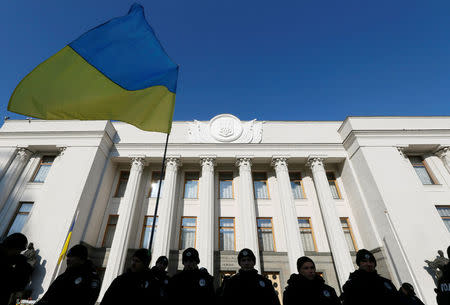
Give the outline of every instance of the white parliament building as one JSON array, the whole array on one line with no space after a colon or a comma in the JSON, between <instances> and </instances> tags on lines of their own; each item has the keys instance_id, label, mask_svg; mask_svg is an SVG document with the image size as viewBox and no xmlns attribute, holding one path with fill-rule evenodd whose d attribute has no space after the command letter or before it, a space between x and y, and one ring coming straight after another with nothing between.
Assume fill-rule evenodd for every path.
<instances>
[{"instance_id":1,"label":"white parliament building","mask_svg":"<svg viewBox=\"0 0 450 305\"><path fill-rule=\"evenodd\" d=\"M427 304L435 304L435 281L424 260L434 260L438 249L445 250L450 244L450 117L349 117L342 121L242 121L231 114L221 114L208 121L175 121L170 135L158 213L154 222L154 211L161 172L165 134L142 131L127 123L103 121L6 120L0 130L0 234L2 238L13 232L23 232L37 249L38 262L32 278L33 299L41 296L55 277L65 269L65 265L58 266L57 262L72 223L75 219L70 245L82 243L88 246L90 257L103 277L101 296L113 279L124 271L134 250L148 245L152 224L156 231L153 246L153 263L160 254L169 257L169 273L182 269L181 254L186 247L195 247L200 253L200 266L207 268L219 284L221 276L237 272L237 252L244 247L252 249L257 257L256 268L272 280L277 291L282 292L291 273L296 272L296 258L307 254L316 262L317 270L338 293L355 266L355 252L363 247L372 251L377 259L379 273L391 279L397 287L404 282L412 283L419 297Z\"/></svg>"}]
</instances>

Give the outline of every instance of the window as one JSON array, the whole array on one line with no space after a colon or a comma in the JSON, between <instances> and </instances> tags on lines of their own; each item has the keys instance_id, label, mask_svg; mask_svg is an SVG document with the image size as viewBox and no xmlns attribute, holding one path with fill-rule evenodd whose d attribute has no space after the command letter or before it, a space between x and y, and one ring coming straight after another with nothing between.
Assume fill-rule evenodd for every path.
<instances>
[{"instance_id":1,"label":"window","mask_svg":"<svg viewBox=\"0 0 450 305\"><path fill-rule=\"evenodd\" d=\"M234 251L235 249L235 227L234 218L228 217L220 217L219 220L219 249L222 250L230 250Z\"/></svg>"},{"instance_id":2,"label":"window","mask_svg":"<svg viewBox=\"0 0 450 305\"><path fill-rule=\"evenodd\" d=\"M438 206L436 207L438 211L438 212L447 228L450 232L450 206Z\"/></svg>"},{"instance_id":3,"label":"window","mask_svg":"<svg viewBox=\"0 0 450 305\"><path fill-rule=\"evenodd\" d=\"M259 248L263 251L275 251L275 245L273 235L273 231L272 218L257 218L257 224L259 243Z\"/></svg>"},{"instance_id":4,"label":"window","mask_svg":"<svg viewBox=\"0 0 450 305\"><path fill-rule=\"evenodd\" d=\"M182 217L181 223L180 238L179 247L181 250L184 249L191 247L195 248L196 240L196 223L197 217Z\"/></svg>"},{"instance_id":5,"label":"window","mask_svg":"<svg viewBox=\"0 0 450 305\"><path fill-rule=\"evenodd\" d=\"M328 172L327 171L327 176L331 192L334 199L340 199L342 198L338 187L336 179L334 173Z\"/></svg>"},{"instance_id":6,"label":"window","mask_svg":"<svg viewBox=\"0 0 450 305\"><path fill-rule=\"evenodd\" d=\"M233 173L231 172L220 172L219 175L219 198L224 199L230 199L234 198L233 185Z\"/></svg>"},{"instance_id":7,"label":"window","mask_svg":"<svg viewBox=\"0 0 450 305\"><path fill-rule=\"evenodd\" d=\"M32 180L32 182L34 182L43 183L45 180L51 167L53 162L54 162L55 156L43 156L37 169Z\"/></svg>"},{"instance_id":8,"label":"window","mask_svg":"<svg viewBox=\"0 0 450 305\"><path fill-rule=\"evenodd\" d=\"M294 199L304 199L305 197L300 171L295 173L289 173L291 186L292 191Z\"/></svg>"},{"instance_id":9,"label":"window","mask_svg":"<svg viewBox=\"0 0 450 305\"><path fill-rule=\"evenodd\" d=\"M267 178L266 173L253 173L254 193L256 199L269 199L269 194L267 184Z\"/></svg>"},{"instance_id":10,"label":"window","mask_svg":"<svg viewBox=\"0 0 450 305\"><path fill-rule=\"evenodd\" d=\"M125 193L126 187L129 177L129 171L121 171L115 194L114 198L115 197L123 197Z\"/></svg>"},{"instance_id":11,"label":"window","mask_svg":"<svg viewBox=\"0 0 450 305\"><path fill-rule=\"evenodd\" d=\"M198 197L198 193L199 173L197 172L186 172L185 175L185 183L184 194L184 198L195 199L199 198Z\"/></svg>"},{"instance_id":12,"label":"window","mask_svg":"<svg viewBox=\"0 0 450 305\"><path fill-rule=\"evenodd\" d=\"M315 240L312 226L311 221L309 217L302 217L298 218L298 223L302 241L303 246L305 251L317 251L316 243Z\"/></svg>"},{"instance_id":13,"label":"window","mask_svg":"<svg viewBox=\"0 0 450 305\"><path fill-rule=\"evenodd\" d=\"M410 156L408 157L415 171L422 183L422 184L427 185L431 185L436 184L436 183L430 173L422 157L418 156Z\"/></svg>"},{"instance_id":14,"label":"window","mask_svg":"<svg viewBox=\"0 0 450 305\"><path fill-rule=\"evenodd\" d=\"M161 181L161 173L159 172L154 172L152 173L151 184L149 193L149 197L154 198L155 198L157 197L160 181L162 184L161 187L161 195L162 193L162 189L164 185L164 180Z\"/></svg>"},{"instance_id":15,"label":"window","mask_svg":"<svg viewBox=\"0 0 450 305\"><path fill-rule=\"evenodd\" d=\"M32 208L33 204L32 202L21 202L19 208L16 213L13 221L11 222L7 235L8 236L13 233L21 232L28 218L30 212Z\"/></svg>"},{"instance_id":16,"label":"window","mask_svg":"<svg viewBox=\"0 0 450 305\"><path fill-rule=\"evenodd\" d=\"M145 216L144 219L143 227L141 236L140 247L143 248L148 248L150 240L154 217L152 216ZM157 216L156 221L154 233L154 238L155 238L157 230L158 218Z\"/></svg>"},{"instance_id":17,"label":"window","mask_svg":"<svg viewBox=\"0 0 450 305\"><path fill-rule=\"evenodd\" d=\"M353 234L349 221L347 217L341 217L340 219L343 231L350 251L357 251L357 249Z\"/></svg>"},{"instance_id":18,"label":"window","mask_svg":"<svg viewBox=\"0 0 450 305\"><path fill-rule=\"evenodd\" d=\"M105 231L105 233L102 244L102 247L110 248L112 244L116 227L119 215L109 215L108 222Z\"/></svg>"}]
</instances>

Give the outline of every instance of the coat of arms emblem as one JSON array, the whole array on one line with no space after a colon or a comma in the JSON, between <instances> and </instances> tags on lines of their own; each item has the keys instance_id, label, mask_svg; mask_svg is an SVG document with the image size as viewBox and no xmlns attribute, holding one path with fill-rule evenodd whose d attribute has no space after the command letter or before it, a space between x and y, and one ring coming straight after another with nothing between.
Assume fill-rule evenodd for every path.
<instances>
[{"instance_id":1,"label":"coat of arms emblem","mask_svg":"<svg viewBox=\"0 0 450 305\"><path fill-rule=\"evenodd\" d=\"M220 136L227 138L233 135L234 133L234 122L231 120L226 119L222 119L218 124L219 125L218 132Z\"/></svg>"}]
</instances>

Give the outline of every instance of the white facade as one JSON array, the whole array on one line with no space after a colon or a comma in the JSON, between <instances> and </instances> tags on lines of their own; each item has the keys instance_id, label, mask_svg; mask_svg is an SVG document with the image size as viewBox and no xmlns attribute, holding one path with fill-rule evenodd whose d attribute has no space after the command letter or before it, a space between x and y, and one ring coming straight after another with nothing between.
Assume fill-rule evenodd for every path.
<instances>
[{"instance_id":1,"label":"white facade","mask_svg":"<svg viewBox=\"0 0 450 305\"><path fill-rule=\"evenodd\" d=\"M338 290L354 269L355 253L351 247L371 249L377 258L379 273L392 279L397 286L403 282L411 282L426 304L435 304L434 281L425 268L424 259L434 259L437 249L446 249L450 242L450 234L437 208L450 206L450 117L348 117L344 122L311 122L255 121L242 122L232 115L220 115L207 122L174 122L169 141L164 182L159 208L153 252L154 260L161 254L169 257L171 274L181 267L181 245L194 235L202 265L215 275L237 269L236 252L245 247L255 250L258 270L278 274L283 289L291 272L296 272L296 259L305 254L313 258L327 281ZM113 279L124 270L129 252L142 246L146 216L153 216L156 198L150 196L152 179L160 171L165 138L164 134L145 132L125 123L104 121L71 121L7 120L0 131L0 236L5 236L12 228L19 228L38 249L39 261L32 280L33 296L41 295L64 266L58 268L57 261L72 221L76 219L70 245L82 242L88 245L93 260L104 272L102 294ZM219 217L226 218L229 225L226 244L233 249L221 251L219 247ZM299 219L309 218L314 243L308 244L311 229L299 229ZM292 189L293 176L297 177L299 195L294 196ZM221 196L221 181L228 184L227 195ZM55 156L53 161L45 164L46 156ZM197 217L187 219L182 231L182 217ZM258 223L268 226L257 231ZM351 227L342 229L343 221ZM42 174L45 179L35 178Z\"/></svg>"}]
</instances>

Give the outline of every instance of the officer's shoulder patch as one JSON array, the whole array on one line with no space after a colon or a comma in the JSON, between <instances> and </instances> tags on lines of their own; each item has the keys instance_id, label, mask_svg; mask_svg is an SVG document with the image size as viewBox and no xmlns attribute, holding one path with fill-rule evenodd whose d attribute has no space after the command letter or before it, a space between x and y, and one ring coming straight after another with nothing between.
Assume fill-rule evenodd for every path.
<instances>
[{"instance_id":1,"label":"officer's shoulder patch","mask_svg":"<svg viewBox=\"0 0 450 305\"><path fill-rule=\"evenodd\" d=\"M260 279L259 284L261 287L265 287L266 285L264 281L262 279L261 281Z\"/></svg>"},{"instance_id":2,"label":"officer's shoulder patch","mask_svg":"<svg viewBox=\"0 0 450 305\"><path fill-rule=\"evenodd\" d=\"M392 290L393 289L391 284L387 281L385 281L384 284L387 289Z\"/></svg>"},{"instance_id":3,"label":"officer's shoulder patch","mask_svg":"<svg viewBox=\"0 0 450 305\"><path fill-rule=\"evenodd\" d=\"M81 283L82 281L82 277L77 277L74 281L75 284L77 285Z\"/></svg>"},{"instance_id":4,"label":"officer's shoulder patch","mask_svg":"<svg viewBox=\"0 0 450 305\"><path fill-rule=\"evenodd\" d=\"M329 291L325 289L324 291L323 289L323 295L326 297L330 297L331 295Z\"/></svg>"},{"instance_id":5,"label":"officer's shoulder patch","mask_svg":"<svg viewBox=\"0 0 450 305\"><path fill-rule=\"evenodd\" d=\"M99 286L99 282L96 280L95 280L91 282L91 288L95 289L96 288Z\"/></svg>"},{"instance_id":6,"label":"officer's shoulder patch","mask_svg":"<svg viewBox=\"0 0 450 305\"><path fill-rule=\"evenodd\" d=\"M169 283L168 279L165 279L164 282L164 284L168 285L167 284Z\"/></svg>"},{"instance_id":7,"label":"officer's shoulder patch","mask_svg":"<svg viewBox=\"0 0 450 305\"><path fill-rule=\"evenodd\" d=\"M206 286L206 282L205 279L201 278L199 281L199 285L202 287Z\"/></svg>"}]
</instances>

